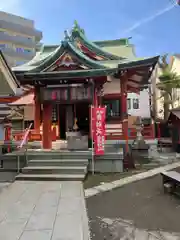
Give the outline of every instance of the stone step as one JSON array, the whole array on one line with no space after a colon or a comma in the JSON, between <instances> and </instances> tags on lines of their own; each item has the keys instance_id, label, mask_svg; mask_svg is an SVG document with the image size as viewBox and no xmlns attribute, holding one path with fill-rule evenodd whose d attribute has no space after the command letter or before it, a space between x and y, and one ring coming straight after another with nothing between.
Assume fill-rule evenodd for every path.
<instances>
[{"instance_id":1,"label":"stone step","mask_svg":"<svg viewBox=\"0 0 180 240\"><path fill-rule=\"evenodd\" d=\"M22 169L22 173L25 174L63 174L61 175L68 174L86 174L87 172L87 166L27 166Z\"/></svg>"},{"instance_id":2,"label":"stone step","mask_svg":"<svg viewBox=\"0 0 180 240\"><path fill-rule=\"evenodd\" d=\"M40 160L40 159L44 160L55 159L86 159L91 158L92 155L90 151L54 151L50 152L40 151L42 152L30 151L32 152L28 152L27 155L28 160L31 159L36 160Z\"/></svg>"},{"instance_id":3,"label":"stone step","mask_svg":"<svg viewBox=\"0 0 180 240\"><path fill-rule=\"evenodd\" d=\"M27 181L83 181L85 177L85 174L20 174L16 176L16 180Z\"/></svg>"},{"instance_id":4,"label":"stone step","mask_svg":"<svg viewBox=\"0 0 180 240\"><path fill-rule=\"evenodd\" d=\"M42 160L38 160L39 159L35 160L29 160L28 165L29 166L87 166L88 164L88 159L56 159L46 160L48 159Z\"/></svg>"}]
</instances>

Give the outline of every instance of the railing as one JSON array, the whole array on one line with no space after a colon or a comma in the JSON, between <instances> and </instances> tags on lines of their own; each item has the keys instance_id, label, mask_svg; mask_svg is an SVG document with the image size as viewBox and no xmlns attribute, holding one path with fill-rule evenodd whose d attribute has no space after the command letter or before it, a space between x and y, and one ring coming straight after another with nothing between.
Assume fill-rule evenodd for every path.
<instances>
[{"instance_id":1,"label":"railing","mask_svg":"<svg viewBox=\"0 0 180 240\"><path fill-rule=\"evenodd\" d=\"M109 140L125 140L126 138L127 137L123 135L122 127L114 127L113 129L113 123L111 128L107 127L106 130L106 139ZM142 132L142 136L143 135L145 139L154 139L154 125L149 125L151 126L145 126ZM134 140L136 138L137 132L136 128L129 128L128 131L128 139L130 140Z\"/></svg>"},{"instance_id":2,"label":"railing","mask_svg":"<svg viewBox=\"0 0 180 240\"><path fill-rule=\"evenodd\" d=\"M42 141L42 131L38 131L34 129L30 129L27 140L28 140L28 142L38 141ZM25 131L27 130L19 131L13 131L12 135L14 140L17 141L22 141L25 134ZM56 137L57 131L56 127L52 126L52 131L51 133L52 141L56 141L57 137L57 135Z\"/></svg>"},{"instance_id":3,"label":"railing","mask_svg":"<svg viewBox=\"0 0 180 240\"><path fill-rule=\"evenodd\" d=\"M12 156L16 157L16 166L14 170L16 169L17 173L19 174L21 169L28 163L27 158L27 153L28 145L24 144L23 147L24 148L19 149L19 146L17 142L12 142L10 143L3 143L1 147L1 155L0 168L6 170L4 171L9 171L9 166L5 165L8 163L5 161L8 161L7 158L12 158ZM9 147L11 151L8 151L8 149ZM18 151L18 152L15 151L19 150Z\"/></svg>"},{"instance_id":4,"label":"railing","mask_svg":"<svg viewBox=\"0 0 180 240\"><path fill-rule=\"evenodd\" d=\"M123 123L118 123L120 124L106 124L106 139L109 140L119 140L123 139L122 124Z\"/></svg>"},{"instance_id":5,"label":"railing","mask_svg":"<svg viewBox=\"0 0 180 240\"><path fill-rule=\"evenodd\" d=\"M18 141L22 141L23 137L25 133L26 129L24 130L12 130L12 136L13 140Z\"/></svg>"},{"instance_id":6,"label":"railing","mask_svg":"<svg viewBox=\"0 0 180 240\"><path fill-rule=\"evenodd\" d=\"M20 150L24 145L26 142L27 140L28 142L28 136L30 132L31 126L32 128L32 122L30 125L26 130L23 138L19 147Z\"/></svg>"},{"instance_id":7,"label":"railing","mask_svg":"<svg viewBox=\"0 0 180 240\"><path fill-rule=\"evenodd\" d=\"M23 43L23 46L26 46L30 48L35 48L36 44L35 41L31 40L33 39L29 39L26 37L20 36L16 36L8 35L7 33L0 31L0 37L1 41L7 41L5 42L10 41L16 43L18 43L22 45Z\"/></svg>"},{"instance_id":8,"label":"railing","mask_svg":"<svg viewBox=\"0 0 180 240\"><path fill-rule=\"evenodd\" d=\"M41 141L41 134L33 129L30 129L27 137L28 142L35 141ZM22 141L27 130L27 129L25 130L13 131L12 134L14 140L17 141Z\"/></svg>"},{"instance_id":9,"label":"railing","mask_svg":"<svg viewBox=\"0 0 180 240\"><path fill-rule=\"evenodd\" d=\"M24 150L24 155L26 160L26 164L28 163L27 154L27 150L28 146L27 141L28 143L28 137L32 126L32 122L26 130L25 129L24 135L20 144L17 148L19 150L20 150L24 147L25 147ZM18 154L17 161L17 169L19 173L20 170L20 157Z\"/></svg>"}]
</instances>

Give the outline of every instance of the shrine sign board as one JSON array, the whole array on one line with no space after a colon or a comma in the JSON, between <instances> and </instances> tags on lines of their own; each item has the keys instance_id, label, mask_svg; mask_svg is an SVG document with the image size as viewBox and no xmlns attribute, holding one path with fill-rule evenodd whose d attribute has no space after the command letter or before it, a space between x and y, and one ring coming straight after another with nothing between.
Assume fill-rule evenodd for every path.
<instances>
[{"instance_id":1,"label":"shrine sign board","mask_svg":"<svg viewBox=\"0 0 180 240\"><path fill-rule=\"evenodd\" d=\"M106 108L104 107L92 107L92 127L92 132L94 143L94 151L95 155L104 155L105 149L105 126L106 112Z\"/></svg>"},{"instance_id":2,"label":"shrine sign board","mask_svg":"<svg viewBox=\"0 0 180 240\"><path fill-rule=\"evenodd\" d=\"M88 101L92 100L92 89L90 86L86 87L82 86L74 87L66 86L68 87L50 88L41 88L40 92L40 96L41 102L48 101L55 101L61 103L68 103L80 101Z\"/></svg>"}]
</instances>

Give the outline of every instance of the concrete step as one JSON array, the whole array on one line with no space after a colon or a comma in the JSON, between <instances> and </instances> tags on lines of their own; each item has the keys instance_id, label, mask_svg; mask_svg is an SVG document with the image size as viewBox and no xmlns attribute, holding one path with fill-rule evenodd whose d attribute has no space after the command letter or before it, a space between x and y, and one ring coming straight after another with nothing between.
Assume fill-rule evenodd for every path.
<instances>
[{"instance_id":1,"label":"concrete step","mask_svg":"<svg viewBox=\"0 0 180 240\"><path fill-rule=\"evenodd\" d=\"M35 160L31 160L28 162L28 166L87 166L88 164L88 159L57 159L45 160L47 159L43 160L38 160L39 159Z\"/></svg>"},{"instance_id":2,"label":"concrete step","mask_svg":"<svg viewBox=\"0 0 180 240\"><path fill-rule=\"evenodd\" d=\"M68 174L86 174L87 172L87 166L27 166L22 169L22 173L25 174L63 174L61 175Z\"/></svg>"},{"instance_id":3,"label":"concrete step","mask_svg":"<svg viewBox=\"0 0 180 240\"><path fill-rule=\"evenodd\" d=\"M85 174L20 174L16 176L16 180L27 181L83 181L85 177Z\"/></svg>"}]
</instances>

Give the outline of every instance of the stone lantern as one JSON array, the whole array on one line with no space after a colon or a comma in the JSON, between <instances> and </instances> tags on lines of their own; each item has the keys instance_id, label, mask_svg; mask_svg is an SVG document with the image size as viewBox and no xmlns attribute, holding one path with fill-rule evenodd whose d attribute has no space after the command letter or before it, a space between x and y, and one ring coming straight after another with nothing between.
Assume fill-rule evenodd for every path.
<instances>
[{"instance_id":1,"label":"stone lantern","mask_svg":"<svg viewBox=\"0 0 180 240\"><path fill-rule=\"evenodd\" d=\"M134 157L138 159L143 158L143 159L148 158L148 153L149 145L147 144L146 143L142 134L143 126L142 120L141 117L137 117L137 118L134 124L137 131L136 138L133 143L132 146L132 152Z\"/></svg>"}]
</instances>

